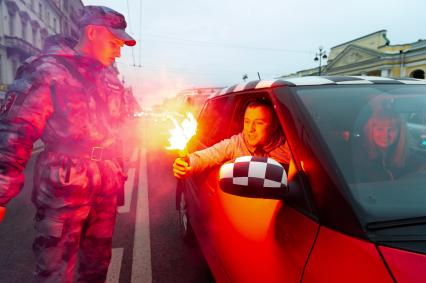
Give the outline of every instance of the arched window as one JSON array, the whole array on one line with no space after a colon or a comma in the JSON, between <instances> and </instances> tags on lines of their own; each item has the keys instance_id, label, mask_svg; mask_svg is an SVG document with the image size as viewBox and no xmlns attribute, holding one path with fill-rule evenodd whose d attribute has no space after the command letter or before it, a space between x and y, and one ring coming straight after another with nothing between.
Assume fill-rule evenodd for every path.
<instances>
[{"instance_id":1,"label":"arched window","mask_svg":"<svg viewBox=\"0 0 426 283\"><path fill-rule=\"evenodd\" d=\"M419 69L415 70L410 74L410 77L420 79L425 79L425 72L423 70Z\"/></svg>"}]
</instances>

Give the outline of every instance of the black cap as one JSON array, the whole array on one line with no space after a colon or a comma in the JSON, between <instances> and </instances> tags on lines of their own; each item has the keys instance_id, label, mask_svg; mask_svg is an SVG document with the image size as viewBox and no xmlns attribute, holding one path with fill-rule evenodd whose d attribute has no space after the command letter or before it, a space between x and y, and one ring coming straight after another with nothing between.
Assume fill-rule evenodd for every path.
<instances>
[{"instance_id":1,"label":"black cap","mask_svg":"<svg viewBox=\"0 0 426 283\"><path fill-rule=\"evenodd\" d=\"M83 10L83 15L79 23L80 28L84 27L88 25L94 25L103 26L107 28L111 33L119 39L123 40L126 45L130 46L134 46L137 42L130 35L125 32L125 29L127 26L124 16L120 13L114 10L104 6L85 6Z\"/></svg>"}]
</instances>

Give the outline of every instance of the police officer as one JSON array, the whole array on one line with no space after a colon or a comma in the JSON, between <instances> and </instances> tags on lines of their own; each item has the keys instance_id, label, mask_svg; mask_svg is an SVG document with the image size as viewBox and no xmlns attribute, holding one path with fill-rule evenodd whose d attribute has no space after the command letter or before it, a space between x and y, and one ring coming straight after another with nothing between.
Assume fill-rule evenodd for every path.
<instances>
[{"instance_id":1,"label":"police officer","mask_svg":"<svg viewBox=\"0 0 426 283\"><path fill-rule=\"evenodd\" d=\"M35 274L35 282L72 282L78 261L78 282L105 282L111 255L111 245L116 216L117 194L124 186L125 175L122 167L119 138L121 134L118 129L132 113L128 101L136 101L126 96L123 86L119 80L114 66L115 58L120 57L120 50L123 45L134 46L136 41L125 32L126 23L123 15L109 8L100 6L85 6L80 24L81 34L78 42L58 36L47 38L41 53L28 59L18 70L17 75L0 107L0 219L8 202L20 192L24 179L23 171L31 155L33 142L40 138L45 143L45 149L36 160L32 200L37 210L35 219L36 237L33 247L37 262Z\"/></svg>"}]
</instances>

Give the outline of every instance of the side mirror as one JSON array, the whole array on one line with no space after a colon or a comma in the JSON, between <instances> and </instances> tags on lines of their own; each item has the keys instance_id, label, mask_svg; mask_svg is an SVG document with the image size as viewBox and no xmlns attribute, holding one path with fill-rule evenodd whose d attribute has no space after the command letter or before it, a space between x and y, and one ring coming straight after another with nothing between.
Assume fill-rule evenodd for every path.
<instances>
[{"instance_id":1,"label":"side mirror","mask_svg":"<svg viewBox=\"0 0 426 283\"><path fill-rule=\"evenodd\" d=\"M233 162L222 165L220 169L220 188L225 192L234 195L253 198L278 199L282 199L288 190L287 185L287 175L283 166L272 158L264 157L243 156L236 158Z\"/></svg>"}]
</instances>

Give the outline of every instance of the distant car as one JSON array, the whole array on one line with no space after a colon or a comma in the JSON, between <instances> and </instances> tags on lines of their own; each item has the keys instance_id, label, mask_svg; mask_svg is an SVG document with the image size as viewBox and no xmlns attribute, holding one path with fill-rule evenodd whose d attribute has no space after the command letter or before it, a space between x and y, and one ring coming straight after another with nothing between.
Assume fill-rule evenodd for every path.
<instances>
[{"instance_id":1,"label":"distant car","mask_svg":"<svg viewBox=\"0 0 426 283\"><path fill-rule=\"evenodd\" d=\"M200 150L242 131L243 108L249 99L262 97L272 102L292 153L292 161L287 173L288 177L285 193L281 188L274 196L248 186L244 189L220 187L219 167L187 177L178 183L176 198L184 240L196 239L217 282L411 282L426 282L426 171L417 171L392 181L361 182L354 171L365 171L354 163L355 158L367 158L367 153L354 151L353 145L363 137L362 125L368 104L374 99L382 99L384 105L407 120L407 135L414 136L408 150L421 159L424 152L423 144L426 116L426 80L399 80L377 77L307 77L273 81L256 81L223 89L220 94L208 100L200 113L198 133L189 146L190 151Z\"/></svg>"},{"instance_id":2,"label":"distant car","mask_svg":"<svg viewBox=\"0 0 426 283\"><path fill-rule=\"evenodd\" d=\"M177 110L184 114L189 111L196 117L198 116L201 109L205 101L210 98L218 94L224 87L209 87L207 88L195 88L183 90L177 95Z\"/></svg>"}]
</instances>

